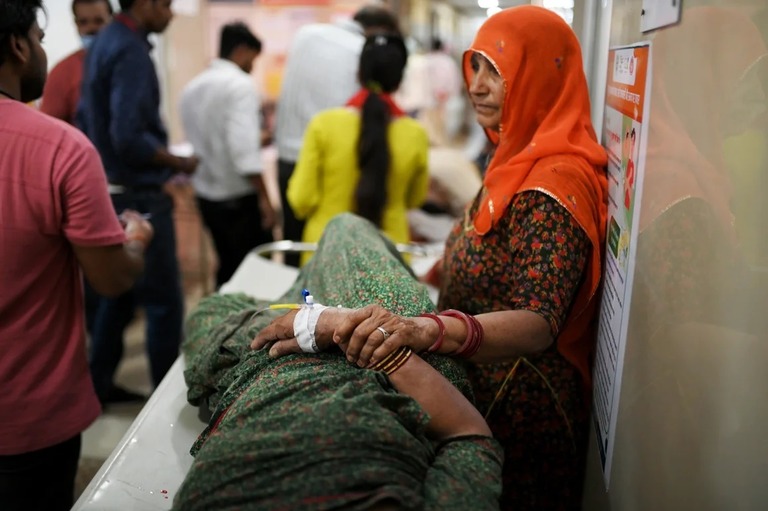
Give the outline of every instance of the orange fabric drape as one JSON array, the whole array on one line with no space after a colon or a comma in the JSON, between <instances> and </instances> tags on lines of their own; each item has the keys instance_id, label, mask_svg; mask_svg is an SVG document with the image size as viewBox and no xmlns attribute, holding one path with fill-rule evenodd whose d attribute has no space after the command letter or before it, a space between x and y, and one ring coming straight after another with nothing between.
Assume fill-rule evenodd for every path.
<instances>
[{"instance_id":1,"label":"orange fabric drape","mask_svg":"<svg viewBox=\"0 0 768 511\"><path fill-rule=\"evenodd\" d=\"M505 92L499 132L486 130L489 138L498 146L484 177L484 197L473 223L478 234L485 235L502 216L516 194L528 190L538 190L553 197L570 212L589 237L592 244L592 254L574 304L557 341L560 353L579 369L587 386L591 380L589 363L593 342L589 329L594 316L602 270L602 257L606 219L607 181L605 170L607 155L597 140L590 118L590 104L578 40L568 25L556 14L540 7L522 6L503 10L487 19L480 29L471 47L465 52L463 65L465 80L469 86L473 79L471 60L473 53L479 53L491 62L504 80Z\"/></svg>"}]
</instances>

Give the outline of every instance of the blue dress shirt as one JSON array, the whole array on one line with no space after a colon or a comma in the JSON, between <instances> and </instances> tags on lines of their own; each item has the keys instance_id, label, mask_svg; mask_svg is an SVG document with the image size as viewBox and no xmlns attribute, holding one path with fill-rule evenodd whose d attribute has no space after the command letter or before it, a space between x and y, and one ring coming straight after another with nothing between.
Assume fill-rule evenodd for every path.
<instances>
[{"instance_id":1,"label":"blue dress shirt","mask_svg":"<svg viewBox=\"0 0 768 511\"><path fill-rule=\"evenodd\" d=\"M145 34L138 29L132 19L125 15L118 15L113 22L102 30L87 53L83 75L82 93L78 114L79 125L99 151L110 183L130 187L159 187L171 177L171 169L151 163L158 148L167 146L168 136L160 116L160 87L154 64L150 57L151 46Z\"/></svg>"}]
</instances>

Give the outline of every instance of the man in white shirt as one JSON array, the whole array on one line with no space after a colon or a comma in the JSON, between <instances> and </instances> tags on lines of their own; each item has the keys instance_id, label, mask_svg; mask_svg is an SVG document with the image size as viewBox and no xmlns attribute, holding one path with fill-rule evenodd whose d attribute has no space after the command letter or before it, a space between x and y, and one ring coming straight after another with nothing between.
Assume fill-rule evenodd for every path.
<instances>
[{"instance_id":1,"label":"man in white shirt","mask_svg":"<svg viewBox=\"0 0 768 511\"><path fill-rule=\"evenodd\" d=\"M274 213L270 204L262 177L262 163L260 151L260 101L250 76L254 61L261 52L261 43L243 22L224 25L221 31L219 58L186 86L182 94L180 106L182 122L188 139L201 161L192 179L203 221L210 231L220 262L216 277L217 287L228 281L247 253L257 245L273 241L271 232L274 222Z\"/></svg>"},{"instance_id":2,"label":"man in white shirt","mask_svg":"<svg viewBox=\"0 0 768 511\"><path fill-rule=\"evenodd\" d=\"M302 240L303 223L296 219L286 199L287 184L297 161L306 127L313 116L323 110L344 105L360 87L357 78L359 56L367 34L379 32L399 32L397 20L392 12L382 6L366 6L357 11L352 20L343 20L333 24L313 24L302 27L294 37L283 75L281 91L277 107L277 117L275 138L278 154L279 183L283 214L283 238L291 240ZM286 256L286 263L298 266L298 253Z\"/></svg>"}]
</instances>

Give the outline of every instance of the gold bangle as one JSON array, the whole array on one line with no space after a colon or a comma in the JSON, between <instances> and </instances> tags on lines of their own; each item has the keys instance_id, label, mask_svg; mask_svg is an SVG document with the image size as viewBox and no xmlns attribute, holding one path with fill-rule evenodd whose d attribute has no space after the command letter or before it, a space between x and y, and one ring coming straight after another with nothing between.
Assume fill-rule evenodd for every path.
<instances>
[{"instance_id":1,"label":"gold bangle","mask_svg":"<svg viewBox=\"0 0 768 511\"><path fill-rule=\"evenodd\" d=\"M402 361L408 357L408 352L404 350L397 350L401 351L394 357L388 361L388 363L383 366L380 370L388 374L396 369Z\"/></svg>"},{"instance_id":2,"label":"gold bangle","mask_svg":"<svg viewBox=\"0 0 768 511\"><path fill-rule=\"evenodd\" d=\"M402 346L370 368L373 370L383 372L388 375L389 375L404 365L413 353L409 347L405 346Z\"/></svg>"},{"instance_id":3,"label":"gold bangle","mask_svg":"<svg viewBox=\"0 0 768 511\"><path fill-rule=\"evenodd\" d=\"M393 367L389 368L386 372L387 376L392 374L406 364L409 359L413 353L409 348L403 356Z\"/></svg>"},{"instance_id":4,"label":"gold bangle","mask_svg":"<svg viewBox=\"0 0 768 511\"><path fill-rule=\"evenodd\" d=\"M382 371L385 366L391 363L394 359L400 355L404 347L402 346L396 350L392 352L383 359L372 366L371 365L371 369L375 371Z\"/></svg>"}]
</instances>

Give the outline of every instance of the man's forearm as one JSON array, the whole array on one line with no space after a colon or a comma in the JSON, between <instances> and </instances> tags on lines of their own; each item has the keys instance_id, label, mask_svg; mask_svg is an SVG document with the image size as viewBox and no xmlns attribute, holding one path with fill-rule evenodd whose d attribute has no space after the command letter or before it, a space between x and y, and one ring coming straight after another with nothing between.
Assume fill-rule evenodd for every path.
<instances>
[{"instance_id":1,"label":"man's forearm","mask_svg":"<svg viewBox=\"0 0 768 511\"><path fill-rule=\"evenodd\" d=\"M268 198L266 187L261 173L257 174L253 174L249 176L249 180L251 184L256 191L260 198L264 199Z\"/></svg>"},{"instance_id":2,"label":"man's forearm","mask_svg":"<svg viewBox=\"0 0 768 511\"><path fill-rule=\"evenodd\" d=\"M189 175L193 174L198 164L198 160L195 156L189 157L183 157L174 155L167 150L167 148L161 147L156 150L152 161L154 164L171 168L175 172Z\"/></svg>"},{"instance_id":3,"label":"man's forearm","mask_svg":"<svg viewBox=\"0 0 768 511\"><path fill-rule=\"evenodd\" d=\"M153 163L159 166L169 167L175 170L181 166L181 158L172 154L164 147L161 147L156 150L152 162Z\"/></svg>"}]
</instances>

